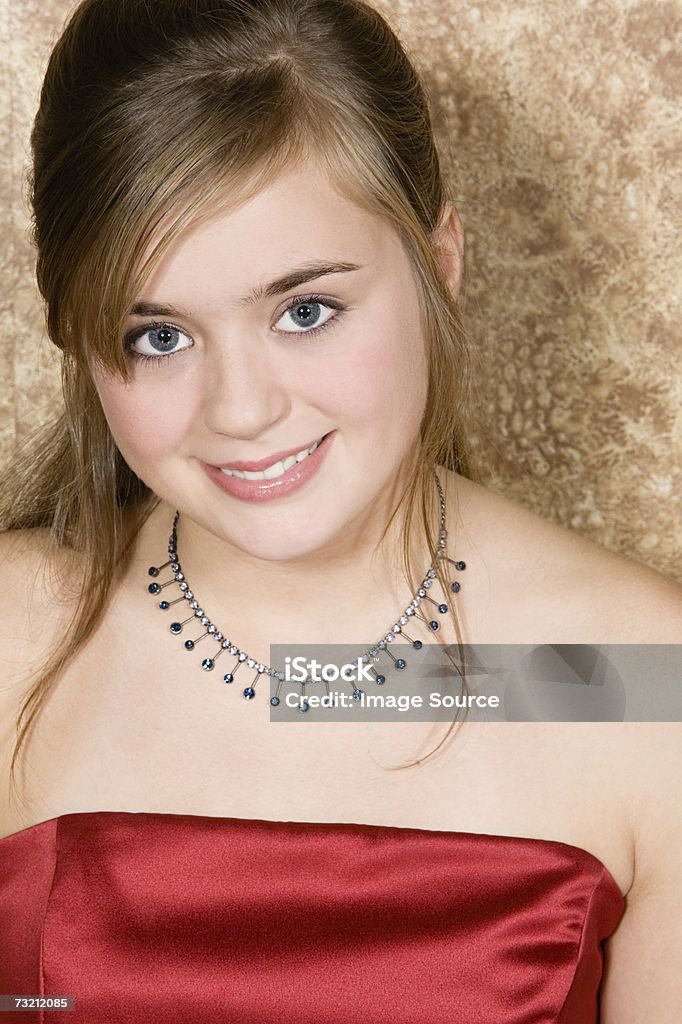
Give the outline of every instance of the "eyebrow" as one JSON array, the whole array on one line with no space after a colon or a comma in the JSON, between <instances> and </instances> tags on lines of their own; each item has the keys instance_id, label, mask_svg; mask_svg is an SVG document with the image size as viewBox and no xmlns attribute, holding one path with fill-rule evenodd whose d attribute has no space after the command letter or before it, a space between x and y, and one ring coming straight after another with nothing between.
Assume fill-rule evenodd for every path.
<instances>
[{"instance_id":1,"label":"eyebrow","mask_svg":"<svg viewBox=\"0 0 682 1024\"><path fill-rule=\"evenodd\" d=\"M237 305L241 307L251 306L265 298L280 295L309 281L332 274L349 272L361 269L360 265L346 262L325 262L313 261L294 268L265 285L259 285L245 296L237 300ZM169 304L161 304L142 300L134 303L130 311L131 315L144 316L160 316L165 315L190 317L187 311Z\"/></svg>"}]
</instances>

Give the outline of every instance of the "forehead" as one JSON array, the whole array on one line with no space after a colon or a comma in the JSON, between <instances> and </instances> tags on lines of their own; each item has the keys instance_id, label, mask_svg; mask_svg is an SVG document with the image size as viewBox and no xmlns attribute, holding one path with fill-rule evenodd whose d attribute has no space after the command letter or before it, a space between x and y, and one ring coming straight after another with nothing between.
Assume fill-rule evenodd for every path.
<instances>
[{"instance_id":1,"label":"forehead","mask_svg":"<svg viewBox=\"0 0 682 1024\"><path fill-rule=\"evenodd\" d=\"M352 262L364 266L393 265L404 258L399 239L388 223L338 191L329 177L317 164L306 162L290 167L250 197L191 226L172 243L144 284L144 299L171 298L181 306L183 296L187 305L195 306L200 302L210 305L237 302L262 282L292 266L309 261Z\"/></svg>"}]
</instances>

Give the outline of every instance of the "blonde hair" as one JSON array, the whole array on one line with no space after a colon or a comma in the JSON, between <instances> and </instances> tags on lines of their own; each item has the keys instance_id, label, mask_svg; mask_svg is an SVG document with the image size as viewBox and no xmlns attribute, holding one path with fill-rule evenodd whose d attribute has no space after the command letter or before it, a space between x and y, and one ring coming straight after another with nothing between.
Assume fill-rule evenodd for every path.
<instances>
[{"instance_id":1,"label":"blonde hair","mask_svg":"<svg viewBox=\"0 0 682 1024\"><path fill-rule=\"evenodd\" d=\"M6 471L0 506L1 530L47 529L52 551L67 547L82 554L83 575L72 623L48 663L41 667L19 713L11 770L53 683L98 625L116 572L125 568L136 534L158 499L125 463L112 438L89 371L91 358L126 381L129 373L122 346L122 323L140 288L168 247L188 226L254 194L294 162L308 155L321 162L340 193L387 221L398 232L414 273L428 358L428 395L408 484L383 533L403 506L402 552L409 585L417 587L408 545L414 519L419 512L430 550L435 550L436 500L432 477L437 464L476 480L466 445L464 424L471 405L471 357L456 300L442 274L432 238L447 200L423 85L402 46L382 16L360 0L87 0L75 10L51 54L31 137L33 162L30 184L38 285L45 302L48 337L62 352L63 413L19 451ZM446 562L440 560L437 573L447 594L451 583ZM452 608L461 657L461 628Z\"/></svg>"}]
</instances>

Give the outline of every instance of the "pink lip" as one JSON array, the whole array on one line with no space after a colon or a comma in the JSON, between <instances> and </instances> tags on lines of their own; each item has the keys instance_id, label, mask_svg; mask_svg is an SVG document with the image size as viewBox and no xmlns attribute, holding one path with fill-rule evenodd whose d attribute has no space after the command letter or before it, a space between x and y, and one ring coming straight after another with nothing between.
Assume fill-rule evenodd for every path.
<instances>
[{"instance_id":1,"label":"pink lip","mask_svg":"<svg viewBox=\"0 0 682 1024\"><path fill-rule=\"evenodd\" d=\"M332 431L326 435L314 452L280 476L271 480L247 480L222 474L221 468L201 462L201 466L210 478L224 491L241 500L249 502L262 502L286 496L304 485L315 474L325 458L336 432ZM230 464L224 468L253 471L260 471L274 462L303 449L299 448L294 451L256 463L238 463Z\"/></svg>"},{"instance_id":2,"label":"pink lip","mask_svg":"<svg viewBox=\"0 0 682 1024\"><path fill-rule=\"evenodd\" d=\"M319 438L315 438L307 443L285 451L281 451L263 459L258 461L238 461L231 463L219 464L219 468L241 471L258 472L263 471L269 466L288 457L311 447Z\"/></svg>"}]
</instances>

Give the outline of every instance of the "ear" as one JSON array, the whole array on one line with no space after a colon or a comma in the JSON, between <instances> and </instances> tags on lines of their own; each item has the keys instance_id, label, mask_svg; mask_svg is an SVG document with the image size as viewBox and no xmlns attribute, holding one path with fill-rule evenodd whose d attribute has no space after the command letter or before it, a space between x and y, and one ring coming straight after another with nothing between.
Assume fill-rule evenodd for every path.
<instances>
[{"instance_id":1,"label":"ear","mask_svg":"<svg viewBox=\"0 0 682 1024\"><path fill-rule=\"evenodd\" d=\"M457 212L452 203L446 201L443 206L438 224L432 235L434 250L443 272L444 278L449 284L454 296L457 297L461 286L463 270L464 240L462 225Z\"/></svg>"}]
</instances>

